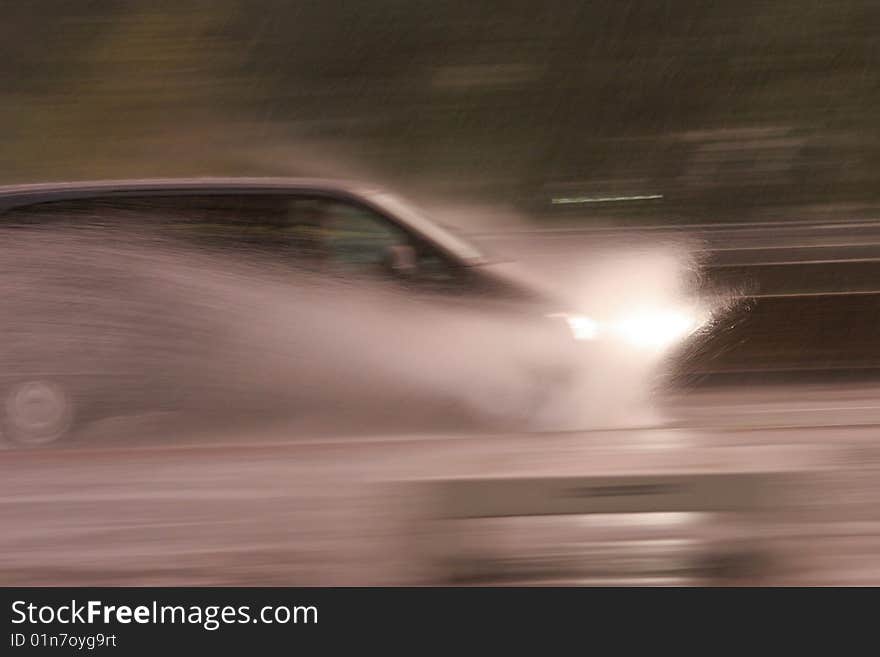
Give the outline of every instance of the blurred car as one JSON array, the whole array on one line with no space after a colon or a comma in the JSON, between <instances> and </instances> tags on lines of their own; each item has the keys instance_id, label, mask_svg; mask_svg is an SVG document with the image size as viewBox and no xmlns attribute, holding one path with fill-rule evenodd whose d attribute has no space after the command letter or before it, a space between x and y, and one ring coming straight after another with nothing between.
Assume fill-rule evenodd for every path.
<instances>
[{"instance_id":1,"label":"blurred car","mask_svg":"<svg viewBox=\"0 0 880 657\"><path fill-rule=\"evenodd\" d=\"M142 342L157 334L191 334L175 298L163 298L163 289L133 280L124 266L93 274L92 279L77 280L78 273L48 276L46 266L34 264L43 242L21 242L21 235L44 236L89 226L105 232L152 229L158 234L181 239L204 251L268 254L319 277L342 277L349 281L382 280L430 303L470 304L509 316L516 324L531 323L544 339L559 346L553 361L535 368L536 408L573 382L583 365L577 354L584 344L610 338L657 350L676 343L699 325L701 319L690 311L666 310L604 324L580 312L549 286L515 264L488 257L480 249L394 195L372 187L325 180L229 178L85 182L0 187L0 222L8 252L2 271L11 293L6 295L0 397L3 437L11 443L26 446L47 445L67 436L78 423L139 410L138 406L159 401L172 408L181 396L198 395L198 391L183 391L185 378L153 358L136 361L138 340L126 338L124 346L104 335L88 303L99 287L111 298L134 298L137 294L152 295L154 307L168 307L165 313L146 312L135 317L128 306L118 308L119 319L135 326ZM49 264L81 258L80 269L99 266L86 255L68 252L42 255ZM170 349L164 354L167 362L185 362L186 355ZM55 291L34 296L45 276ZM17 299L15 291L26 287L30 293ZM158 394L143 394L149 381Z\"/></svg>"}]
</instances>

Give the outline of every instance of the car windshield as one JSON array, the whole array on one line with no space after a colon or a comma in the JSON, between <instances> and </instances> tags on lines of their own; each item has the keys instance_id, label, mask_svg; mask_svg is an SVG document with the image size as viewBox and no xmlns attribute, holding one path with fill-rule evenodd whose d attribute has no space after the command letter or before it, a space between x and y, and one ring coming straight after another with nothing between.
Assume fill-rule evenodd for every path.
<instances>
[{"instance_id":1,"label":"car windshield","mask_svg":"<svg viewBox=\"0 0 880 657\"><path fill-rule=\"evenodd\" d=\"M393 215L398 217L426 237L470 264L478 264L486 261L486 256L475 246L446 228L431 221L420 211L410 204L391 194L383 192L370 194L370 199L380 207Z\"/></svg>"}]
</instances>

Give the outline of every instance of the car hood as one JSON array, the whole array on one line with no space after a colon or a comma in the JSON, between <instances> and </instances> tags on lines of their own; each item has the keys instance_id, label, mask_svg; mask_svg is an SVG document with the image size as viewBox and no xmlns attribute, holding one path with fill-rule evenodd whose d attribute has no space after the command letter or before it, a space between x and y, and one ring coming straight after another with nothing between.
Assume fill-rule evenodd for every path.
<instances>
[{"instance_id":1,"label":"car hood","mask_svg":"<svg viewBox=\"0 0 880 657\"><path fill-rule=\"evenodd\" d=\"M550 313L564 311L571 305L571 301L549 280L533 270L515 261L497 261L474 266L481 276L502 299L532 306L537 310Z\"/></svg>"}]
</instances>

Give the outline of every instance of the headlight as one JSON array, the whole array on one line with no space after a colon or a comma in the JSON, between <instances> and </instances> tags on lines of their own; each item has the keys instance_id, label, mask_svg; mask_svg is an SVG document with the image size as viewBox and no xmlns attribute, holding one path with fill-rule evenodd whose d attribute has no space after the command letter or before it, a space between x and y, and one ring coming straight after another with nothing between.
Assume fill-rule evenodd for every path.
<instances>
[{"instance_id":1,"label":"headlight","mask_svg":"<svg viewBox=\"0 0 880 657\"><path fill-rule=\"evenodd\" d=\"M561 313L557 313L547 316L553 318L560 318L564 320L568 326L575 340L583 341L596 339L599 335L600 327L599 323L595 320L589 317L582 315Z\"/></svg>"},{"instance_id":2,"label":"headlight","mask_svg":"<svg viewBox=\"0 0 880 657\"><path fill-rule=\"evenodd\" d=\"M699 327L701 322L695 316L683 311L668 311L664 312L650 312L627 317L614 323L614 331L626 341L638 347L647 347L653 349L660 349L669 347L693 333Z\"/></svg>"},{"instance_id":3,"label":"headlight","mask_svg":"<svg viewBox=\"0 0 880 657\"><path fill-rule=\"evenodd\" d=\"M613 323L611 327L615 334L634 346L661 349L669 347L682 340L699 328L704 320L698 313L682 310L661 310L643 312L625 317Z\"/></svg>"},{"instance_id":4,"label":"headlight","mask_svg":"<svg viewBox=\"0 0 880 657\"><path fill-rule=\"evenodd\" d=\"M574 339L580 341L594 340L600 337L610 336L619 338L633 346L642 348L661 349L670 347L694 332L705 322L705 318L701 312L687 310L656 310L638 312L610 322L601 322L585 315L562 313L553 314L548 317L564 319Z\"/></svg>"}]
</instances>

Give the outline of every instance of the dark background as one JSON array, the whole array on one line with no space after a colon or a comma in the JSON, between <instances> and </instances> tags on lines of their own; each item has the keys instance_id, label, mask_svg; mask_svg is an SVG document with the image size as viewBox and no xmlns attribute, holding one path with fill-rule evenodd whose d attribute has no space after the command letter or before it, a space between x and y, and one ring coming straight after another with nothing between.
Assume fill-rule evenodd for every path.
<instances>
[{"instance_id":1,"label":"dark background","mask_svg":"<svg viewBox=\"0 0 880 657\"><path fill-rule=\"evenodd\" d=\"M2 1L0 76L0 182L107 177L194 174L344 175L390 182L410 192L503 202L545 219L704 222L814 216L829 213L866 214L879 200L880 129L874 111L880 95L877 40L880 6L871 0L720 0L442 2L417 0L334 1L222 0L189 2L86 0ZM552 198L612 198L659 195L663 198L554 206Z\"/></svg>"}]
</instances>

